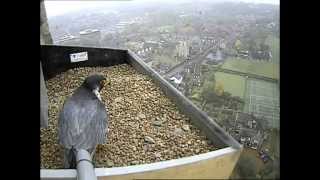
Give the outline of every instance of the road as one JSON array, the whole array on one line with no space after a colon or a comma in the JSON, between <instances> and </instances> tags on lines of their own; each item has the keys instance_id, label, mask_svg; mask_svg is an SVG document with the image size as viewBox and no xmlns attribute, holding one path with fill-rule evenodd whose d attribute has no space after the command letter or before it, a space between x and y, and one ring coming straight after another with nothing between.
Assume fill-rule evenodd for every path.
<instances>
[{"instance_id":1,"label":"road","mask_svg":"<svg viewBox=\"0 0 320 180\"><path fill-rule=\"evenodd\" d=\"M187 62L194 63L196 63L200 64L205 60L205 56L212 50L213 50L213 47L212 47L210 48L209 48L202 53L197 56L194 58L193 58L189 61L184 61L174 67L164 74L164 77L168 77L168 78L176 74L176 73L184 71L185 67L187 64Z\"/></svg>"}]
</instances>

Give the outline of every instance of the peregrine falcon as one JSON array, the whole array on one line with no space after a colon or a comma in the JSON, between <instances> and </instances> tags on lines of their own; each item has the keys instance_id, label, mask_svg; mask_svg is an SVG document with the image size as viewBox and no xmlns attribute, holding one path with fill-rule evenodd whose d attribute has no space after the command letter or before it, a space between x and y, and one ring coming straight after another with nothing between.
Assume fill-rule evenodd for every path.
<instances>
[{"instance_id":1,"label":"peregrine falcon","mask_svg":"<svg viewBox=\"0 0 320 180\"><path fill-rule=\"evenodd\" d=\"M97 145L102 144L106 142L106 137L108 122L108 117L106 108L104 104L101 99L100 92L104 85L106 79L103 75L93 74L95 75L88 76L79 88L77 88L71 97L66 100L60 113L58 125L58 134L59 142L64 148L64 168L76 168L76 160L75 156L77 150L83 149L88 151L93 156Z\"/></svg>"}]
</instances>

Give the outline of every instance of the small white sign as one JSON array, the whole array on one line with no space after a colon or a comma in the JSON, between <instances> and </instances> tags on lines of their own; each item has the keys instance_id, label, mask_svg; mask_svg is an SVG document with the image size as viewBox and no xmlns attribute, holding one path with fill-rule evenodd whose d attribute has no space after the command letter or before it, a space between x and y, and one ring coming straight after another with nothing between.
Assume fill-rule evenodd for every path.
<instances>
[{"instance_id":1,"label":"small white sign","mask_svg":"<svg viewBox=\"0 0 320 180\"><path fill-rule=\"evenodd\" d=\"M86 52L82 52L78 53L70 54L71 63L72 62L77 62L84 61L88 60L88 53Z\"/></svg>"}]
</instances>

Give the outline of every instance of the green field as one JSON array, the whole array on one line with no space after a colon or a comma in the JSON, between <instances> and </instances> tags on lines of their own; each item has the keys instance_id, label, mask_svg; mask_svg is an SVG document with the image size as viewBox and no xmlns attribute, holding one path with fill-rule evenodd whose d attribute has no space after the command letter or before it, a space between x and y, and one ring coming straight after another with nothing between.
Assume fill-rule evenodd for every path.
<instances>
[{"instance_id":1,"label":"green field","mask_svg":"<svg viewBox=\"0 0 320 180\"><path fill-rule=\"evenodd\" d=\"M280 117L279 94L279 88L277 84L259 80L253 79L247 79L246 86L245 104L244 111L248 113L252 113L259 117L264 117L268 122L269 127L272 128L279 128L280 125L279 120L280 122Z\"/></svg>"},{"instance_id":2,"label":"green field","mask_svg":"<svg viewBox=\"0 0 320 180\"><path fill-rule=\"evenodd\" d=\"M224 91L226 91L232 94L232 96L238 96L241 98L245 97L244 96L245 90L245 78L241 76L230 74L225 73L221 72L216 72L218 73L215 73L216 82L221 82L224 88Z\"/></svg>"},{"instance_id":3,"label":"green field","mask_svg":"<svg viewBox=\"0 0 320 180\"><path fill-rule=\"evenodd\" d=\"M240 72L254 74L266 77L275 79L279 79L279 65L278 63L266 62L253 61L249 60L237 59L227 59L225 63L222 66L223 69L227 69Z\"/></svg>"}]
</instances>

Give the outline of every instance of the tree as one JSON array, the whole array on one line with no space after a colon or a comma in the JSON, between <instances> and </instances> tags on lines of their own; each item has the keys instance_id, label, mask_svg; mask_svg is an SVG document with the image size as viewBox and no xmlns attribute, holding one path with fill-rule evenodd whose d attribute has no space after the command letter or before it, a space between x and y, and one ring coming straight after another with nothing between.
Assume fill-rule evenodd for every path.
<instances>
[{"instance_id":1,"label":"tree","mask_svg":"<svg viewBox=\"0 0 320 180\"><path fill-rule=\"evenodd\" d=\"M242 154L238 163L238 171L241 178L246 178L244 179L251 178L256 178L256 174L258 173L258 170L255 159L254 158L256 157L250 157L250 156L246 154Z\"/></svg>"},{"instance_id":2,"label":"tree","mask_svg":"<svg viewBox=\"0 0 320 180\"><path fill-rule=\"evenodd\" d=\"M214 102L217 98L216 99L215 88L215 83L216 83L215 79L215 75L213 71L211 71L208 75L203 84L203 87L201 88L200 95L202 104L201 106L203 110L207 104L210 103Z\"/></svg>"},{"instance_id":3,"label":"tree","mask_svg":"<svg viewBox=\"0 0 320 180\"><path fill-rule=\"evenodd\" d=\"M216 96L214 92L215 86L214 82L210 81L206 80L208 81L205 81L202 88L200 93L201 101L201 108L204 109L207 104L208 103L213 102L215 97Z\"/></svg>"},{"instance_id":4,"label":"tree","mask_svg":"<svg viewBox=\"0 0 320 180\"><path fill-rule=\"evenodd\" d=\"M218 81L217 80L215 87L215 91L216 95L221 96L222 96L224 92L224 88L222 83Z\"/></svg>"},{"instance_id":5,"label":"tree","mask_svg":"<svg viewBox=\"0 0 320 180\"><path fill-rule=\"evenodd\" d=\"M226 48L222 50L223 54L230 56L236 56L237 55L237 51L235 49L231 48Z\"/></svg>"},{"instance_id":6,"label":"tree","mask_svg":"<svg viewBox=\"0 0 320 180\"><path fill-rule=\"evenodd\" d=\"M248 43L248 48L250 52L254 52L257 51L258 47L257 49L257 45L254 39L250 39Z\"/></svg>"},{"instance_id":7,"label":"tree","mask_svg":"<svg viewBox=\"0 0 320 180\"><path fill-rule=\"evenodd\" d=\"M212 69L208 74L207 79L208 81L212 81L215 85L215 73Z\"/></svg>"},{"instance_id":8,"label":"tree","mask_svg":"<svg viewBox=\"0 0 320 180\"><path fill-rule=\"evenodd\" d=\"M244 103L244 101L241 97L237 96L234 96L233 98L236 102L240 103Z\"/></svg>"},{"instance_id":9,"label":"tree","mask_svg":"<svg viewBox=\"0 0 320 180\"><path fill-rule=\"evenodd\" d=\"M235 43L235 47L237 51L240 51L242 48L242 44L240 40L238 38Z\"/></svg>"},{"instance_id":10,"label":"tree","mask_svg":"<svg viewBox=\"0 0 320 180\"><path fill-rule=\"evenodd\" d=\"M260 126L258 127L264 131L266 131L268 129L269 125L268 120L263 117L258 117L254 116L256 121L259 123L256 125Z\"/></svg>"},{"instance_id":11,"label":"tree","mask_svg":"<svg viewBox=\"0 0 320 180\"><path fill-rule=\"evenodd\" d=\"M190 73L186 73L184 77L185 87L185 96L188 97L189 97L190 93L191 89L192 91L192 86L190 86L190 84L192 80Z\"/></svg>"},{"instance_id":12,"label":"tree","mask_svg":"<svg viewBox=\"0 0 320 180\"><path fill-rule=\"evenodd\" d=\"M269 51L270 49L269 45L263 44L265 43L260 43L260 50L263 51Z\"/></svg>"},{"instance_id":13,"label":"tree","mask_svg":"<svg viewBox=\"0 0 320 180\"><path fill-rule=\"evenodd\" d=\"M260 172L261 177L264 179L278 179L280 177L280 173L279 168L280 170L279 164L279 160L277 159L274 161L269 161L265 166Z\"/></svg>"},{"instance_id":14,"label":"tree","mask_svg":"<svg viewBox=\"0 0 320 180\"><path fill-rule=\"evenodd\" d=\"M273 163L270 161L269 161L260 172L260 173L262 176L263 177L267 176L269 174L273 171Z\"/></svg>"},{"instance_id":15,"label":"tree","mask_svg":"<svg viewBox=\"0 0 320 180\"><path fill-rule=\"evenodd\" d=\"M232 96L231 93L227 92L223 92L223 97L226 99L228 99Z\"/></svg>"}]
</instances>

